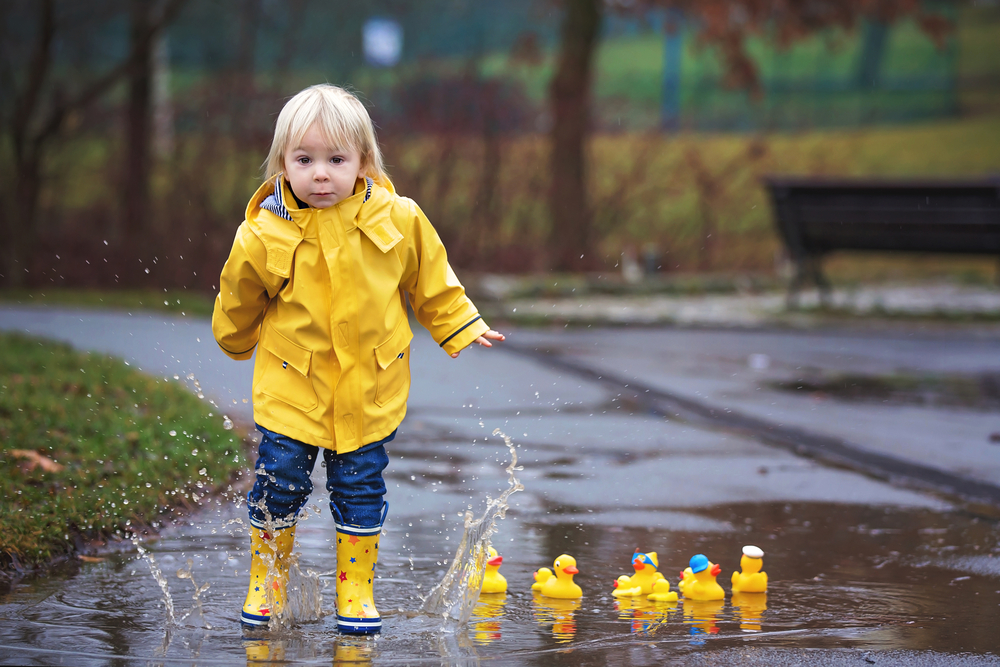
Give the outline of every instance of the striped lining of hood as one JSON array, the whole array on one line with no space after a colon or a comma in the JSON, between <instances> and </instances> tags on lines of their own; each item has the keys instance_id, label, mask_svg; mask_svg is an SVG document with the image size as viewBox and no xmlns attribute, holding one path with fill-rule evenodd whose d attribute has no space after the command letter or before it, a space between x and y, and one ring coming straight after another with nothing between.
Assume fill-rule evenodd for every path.
<instances>
[{"instance_id":1,"label":"striped lining of hood","mask_svg":"<svg viewBox=\"0 0 1000 667\"><path fill-rule=\"evenodd\" d=\"M274 190L260 205L260 207L288 221L292 221L292 218L284 202L283 193L283 189L281 185L282 174L278 174L274 180ZM373 181L370 177L366 177L366 189L365 196L362 203L367 202L370 198L372 193Z\"/></svg>"}]
</instances>

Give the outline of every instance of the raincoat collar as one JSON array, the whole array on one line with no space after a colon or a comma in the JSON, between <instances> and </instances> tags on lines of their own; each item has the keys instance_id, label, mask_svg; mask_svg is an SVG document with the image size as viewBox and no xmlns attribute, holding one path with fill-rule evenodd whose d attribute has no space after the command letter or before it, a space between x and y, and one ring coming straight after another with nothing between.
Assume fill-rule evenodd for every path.
<instances>
[{"instance_id":1,"label":"raincoat collar","mask_svg":"<svg viewBox=\"0 0 1000 667\"><path fill-rule=\"evenodd\" d=\"M358 227L382 252L386 252L397 244L403 237L390 220L389 214L395 195L394 185L386 179L381 183L376 183L369 177L357 180L354 193L331 208L339 213L339 217L348 230ZM302 228L303 218L311 208L300 209L283 175L279 174L272 179L265 181L250 200L246 213L246 220L256 220L263 209Z\"/></svg>"}]
</instances>

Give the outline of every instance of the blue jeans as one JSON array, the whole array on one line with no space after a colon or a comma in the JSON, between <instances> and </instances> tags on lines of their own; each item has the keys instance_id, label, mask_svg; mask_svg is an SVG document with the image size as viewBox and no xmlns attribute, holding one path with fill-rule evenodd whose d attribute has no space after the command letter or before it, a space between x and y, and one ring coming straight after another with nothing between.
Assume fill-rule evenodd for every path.
<instances>
[{"instance_id":1,"label":"blue jeans","mask_svg":"<svg viewBox=\"0 0 1000 667\"><path fill-rule=\"evenodd\" d=\"M263 436L258 449L255 484L247 497L251 524L262 529L269 514L276 528L294 525L313 488L310 477L320 449L258 426ZM385 439L366 445L355 451L343 454L324 448L323 454L327 470L327 489L330 495L330 509L337 524L364 527L372 527L381 525L384 496L386 489L382 474L389 461L383 444L395 438L395 431Z\"/></svg>"}]
</instances>

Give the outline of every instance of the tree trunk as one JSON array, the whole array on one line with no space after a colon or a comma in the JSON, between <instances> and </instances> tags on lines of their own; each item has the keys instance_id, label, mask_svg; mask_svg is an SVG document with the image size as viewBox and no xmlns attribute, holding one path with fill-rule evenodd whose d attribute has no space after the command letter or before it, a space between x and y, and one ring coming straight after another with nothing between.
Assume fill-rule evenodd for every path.
<instances>
[{"instance_id":1,"label":"tree trunk","mask_svg":"<svg viewBox=\"0 0 1000 667\"><path fill-rule=\"evenodd\" d=\"M153 39L151 8L152 4L146 0L131 0L131 65L128 77L128 97L126 121L126 136L125 211L124 230L127 238L137 238L145 229L148 216L149 200L150 161L152 137L153 85Z\"/></svg>"},{"instance_id":2,"label":"tree trunk","mask_svg":"<svg viewBox=\"0 0 1000 667\"><path fill-rule=\"evenodd\" d=\"M552 224L549 240L549 252L553 268L566 271L579 270L594 262L586 257L591 241L591 214L586 193L586 140L590 118L590 93L593 57L601 22L601 0L568 0L562 26L559 61L550 89L552 116L551 143L551 183L549 207Z\"/></svg>"}]
</instances>

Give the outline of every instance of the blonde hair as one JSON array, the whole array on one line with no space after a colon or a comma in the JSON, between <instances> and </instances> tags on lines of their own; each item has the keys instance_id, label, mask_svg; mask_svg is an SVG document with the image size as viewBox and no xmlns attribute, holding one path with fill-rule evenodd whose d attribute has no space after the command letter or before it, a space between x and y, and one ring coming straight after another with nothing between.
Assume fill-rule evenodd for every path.
<instances>
[{"instance_id":1,"label":"blonde hair","mask_svg":"<svg viewBox=\"0 0 1000 667\"><path fill-rule=\"evenodd\" d=\"M366 109L355 95L342 88L328 84L318 84L302 90L288 101L279 113L271 146L265 165L265 181L284 171L284 159L286 151L295 147L313 124L317 124L319 131L330 146L341 149L356 150L360 154L362 174L380 183L388 180L372 121Z\"/></svg>"}]
</instances>

